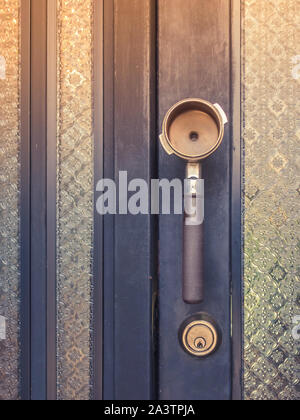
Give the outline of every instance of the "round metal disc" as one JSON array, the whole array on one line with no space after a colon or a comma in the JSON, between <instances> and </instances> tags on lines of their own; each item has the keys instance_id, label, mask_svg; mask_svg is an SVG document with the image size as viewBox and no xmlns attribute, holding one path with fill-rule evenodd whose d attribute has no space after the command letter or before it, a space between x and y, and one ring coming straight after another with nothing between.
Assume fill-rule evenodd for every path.
<instances>
[{"instance_id":1,"label":"round metal disc","mask_svg":"<svg viewBox=\"0 0 300 420\"><path fill-rule=\"evenodd\" d=\"M197 110L191 110L180 114L172 121L169 130L169 138L172 145L178 152L190 156L198 156L205 155L214 148L218 141L219 135L219 130L215 121L211 116L204 112Z\"/></svg>"}]
</instances>

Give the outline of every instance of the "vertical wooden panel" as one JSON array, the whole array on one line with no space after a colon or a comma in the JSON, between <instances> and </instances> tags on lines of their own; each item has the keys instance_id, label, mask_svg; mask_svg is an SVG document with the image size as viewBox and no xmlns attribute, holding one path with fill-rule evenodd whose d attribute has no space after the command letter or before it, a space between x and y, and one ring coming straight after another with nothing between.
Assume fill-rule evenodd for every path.
<instances>
[{"instance_id":1,"label":"vertical wooden panel","mask_svg":"<svg viewBox=\"0 0 300 420\"><path fill-rule=\"evenodd\" d=\"M93 310L94 347L93 360L93 399L100 400L103 398L103 262L103 218L97 212L95 207L94 222L94 256L93 260L94 268L93 273L94 277ZM94 55L93 59L94 69L93 91L94 103L94 182L95 186L100 178L104 176L103 166L104 162L103 155L103 97L104 93L103 80L103 38L104 24L103 20L104 16L104 0L99 0L94 2L94 35Z\"/></svg>"},{"instance_id":2,"label":"vertical wooden panel","mask_svg":"<svg viewBox=\"0 0 300 420\"><path fill-rule=\"evenodd\" d=\"M151 177L152 156L156 139L154 131L155 123L153 85L154 55L153 50L154 22L154 10L155 2L151 0L116 0L114 4L115 38L114 122L115 178L117 180L119 171L128 171L128 179L139 178L149 181ZM147 215L126 215L115 217L115 228L114 316L115 328L114 344L115 366L115 399L149 399L153 398L152 387L152 301L153 275L151 267L151 217Z\"/></svg>"},{"instance_id":3,"label":"vertical wooden panel","mask_svg":"<svg viewBox=\"0 0 300 420\"><path fill-rule=\"evenodd\" d=\"M31 306L31 378L32 400L46 400L46 376L47 354L46 347L47 343L46 336L46 312L47 308L46 299L46 282L47 278L46 267L46 155L47 123L46 84L47 66L47 0L31 0L31 7Z\"/></svg>"},{"instance_id":4,"label":"vertical wooden panel","mask_svg":"<svg viewBox=\"0 0 300 420\"><path fill-rule=\"evenodd\" d=\"M21 242L21 347L21 396L22 400L30 400L31 389L30 360L30 323L31 319L30 314L30 0L22 0L21 5L21 222L20 226Z\"/></svg>"},{"instance_id":5,"label":"vertical wooden panel","mask_svg":"<svg viewBox=\"0 0 300 420\"><path fill-rule=\"evenodd\" d=\"M114 385L115 381L114 366L114 215L105 215L103 223L103 240L104 244L103 261L103 293L104 297L103 302L103 315L104 319L103 340L104 344L103 351L103 398L111 401L114 397ZM104 0L104 41L103 46L104 52L103 57L104 61L103 72L104 81L103 85L104 99L104 105L103 116L104 120L103 129L103 145L104 161L103 165L104 177L114 179L114 73L114 2L111 0Z\"/></svg>"},{"instance_id":6,"label":"vertical wooden panel","mask_svg":"<svg viewBox=\"0 0 300 420\"><path fill-rule=\"evenodd\" d=\"M204 303L200 305L187 305L183 303L181 295L182 265L182 218L178 216L160 216L160 250L159 311L160 315L159 354L160 399L172 399L179 400L194 399L209 400L213 399L226 400L231 396L230 298L230 129L227 125L223 144L217 152L205 161L203 166L205 182L205 210L206 214L205 229L205 274L206 290ZM198 97L221 105L230 118L230 2L226 0L159 0L159 123L160 127L167 109L179 100L189 97ZM223 332L223 343L217 353L204 360L197 360L184 353L178 342L178 330L182 322L190 315L200 311L206 311L217 320ZM184 162L175 157L170 157L162 150L160 151L159 174L160 178L184 178Z\"/></svg>"},{"instance_id":7,"label":"vertical wooden panel","mask_svg":"<svg viewBox=\"0 0 300 420\"><path fill-rule=\"evenodd\" d=\"M57 390L56 336L56 163L57 165L56 152L57 124L57 5L56 1L51 0L47 0L47 400L56 400Z\"/></svg>"},{"instance_id":8,"label":"vertical wooden panel","mask_svg":"<svg viewBox=\"0 0 300 420\"><path fill-rule=\"evenodd\" d=\"M231 264L232 278L232 339L233 343L232 354L233 371L232 390L232 400L242 400L242 347L243 343L242 310L243 301L242 290L242 175L241 158L242 158L241 135L241 0L232 0L232 22L231 26L232 40L232 118L233 122L232 127L232 140L233 144L232 151L232 162L231 169L232 175L231 208L232 226L231 243L231 256L232 260Z\"/></svg>"}]
</instances>

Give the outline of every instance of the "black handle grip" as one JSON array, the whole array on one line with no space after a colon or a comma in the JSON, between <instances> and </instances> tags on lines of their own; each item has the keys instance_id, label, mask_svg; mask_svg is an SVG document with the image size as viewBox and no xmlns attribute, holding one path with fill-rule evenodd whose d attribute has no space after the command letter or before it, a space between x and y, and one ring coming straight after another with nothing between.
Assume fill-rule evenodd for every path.
<instances>
[{"instance_id":1,"label":"black handle grip","mask_svg":"<svg viewBox=\"0 0 300 420\"><path fill-rule=\"evenodd\" d=\"M183 236L184 240L183 245L183 300L189 304L197 304L202 302L204 298L204 224L198 225L186 225L184 222L184 229Z\"/></svg>"}]
</instances>

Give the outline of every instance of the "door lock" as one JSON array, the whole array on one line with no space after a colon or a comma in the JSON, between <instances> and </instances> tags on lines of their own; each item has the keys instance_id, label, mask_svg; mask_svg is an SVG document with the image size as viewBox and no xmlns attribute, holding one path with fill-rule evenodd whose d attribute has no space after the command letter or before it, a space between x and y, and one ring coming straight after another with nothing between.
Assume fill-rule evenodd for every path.
<instances>
[{"instance_id":1,"label":"door lock","mask_svg":"<svg viewBox=\"0 0 300 420\"><path fill-rule=\"evenodd\" d=\"M185 321L182 325L179 332L179 339L182 346L185 351L189 354L193 356L200 357L204 357L208 356L212 354L216 351L219 346L221 342L221 333L215 321L212 320L208 315L204 314L200 314L192 317Z\"/></svg>"},{"instance_id":2,"label":"door lock","mask_svg":"<svg viewBox=\"0 0 300 420\"><path fill-rule=\"evenodd\" d=\"M224 136L224 126L228 121L225 113L218 104L214 105L206 101L198 99L186 99L173 106L168 112L165 117L160 141L165 151L170 155L174 154L187 161L186 177L188 181L189 189L185 195L185 215L183 237L183 300L189 304L196 304L202 302L204 298L204 240L203 217L200 222L194 210L195 203L201 205L201 197L197 197L197 181L202 178L200 162L215 152L221 144Z\"/></svg>"}]
</instances>

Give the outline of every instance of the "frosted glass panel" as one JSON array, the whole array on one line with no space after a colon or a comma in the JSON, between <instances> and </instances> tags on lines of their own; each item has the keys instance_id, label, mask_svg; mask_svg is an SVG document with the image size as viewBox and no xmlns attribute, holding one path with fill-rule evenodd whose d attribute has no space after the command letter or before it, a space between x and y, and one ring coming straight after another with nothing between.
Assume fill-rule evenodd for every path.
<instances>
[{"instance_id":1,"label":"frosted glass panel","mask_svg":"<svg viewBox=\"0 0 300 420\"><path fill-rule=\"evenodd\" d=\"M1 23L0 32L0 400L15 400L19 398L19 386L20 378L19 365L20 345L19 341L20 305L20 263L19 259L20 249L20 216L19 212L20 190L20 69L20 0L0 1L0 3L0 19Z\"/></svg>"},{"instance_id":2,"label":"frosted glass panel","mask_svg":"<svg viewBox=\"0 0 300 420\"><path fill-rule=\"evenodd\" d=\"M57 4L58 8L58 79L57 174L57 300L58 334L57 352L58 372L58 399L69 400L85 400L90 398L91 388L91 372L92 344L90 327L92 318L92 267L93 221L94 206L93 201L93 104L92 90L93 66L92 60L93 44L93 0L59 0Z\"/></svg>"},{"instance_id":3,"label":"frosted glass panel","mask_svg":"<svg viewBox=\"0 0 300 420\"><path fill-rule=\"evenodd\" d=\"M243 0L243 106L245 158L245 317L244 379L245 399L254 400L294 400L299 398L299 342L293 337L294 319L300 314L299 295L300 240L299 236L300 208L299 204L300 184L299 170L300 164L299 156L300 128L299 120L300 110L300 73L299 69L300 21L300 0Z\"/></svg>"}]
</instances>

